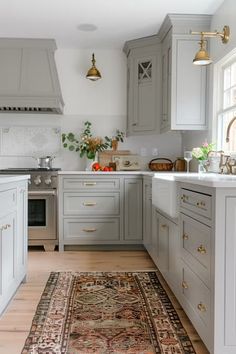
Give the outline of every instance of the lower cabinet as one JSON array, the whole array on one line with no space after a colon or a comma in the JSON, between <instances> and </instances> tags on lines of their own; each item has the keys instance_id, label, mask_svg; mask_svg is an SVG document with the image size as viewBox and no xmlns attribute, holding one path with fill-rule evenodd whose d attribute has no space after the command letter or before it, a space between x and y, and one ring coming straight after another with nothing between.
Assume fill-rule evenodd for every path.
<instances>
[{"instance_id":1,"label":"lower cabinet","mask_svg":"<svg viewBox=\"0 0 236 354\"><path fill-rule=\"evenodd\" d=\"M145 176L143 180L143 243L148 252L150 253L152 248L152 177L147 177Z\"/></svg>"},{"instance_id":2,"label":"lower cabinet","mask_svg":"<svg viewBox=\"0 0 236 354\"><path fill-rule=\"evenodd\" d=\"M64 218L64 238L67 243L72 244L76 241L80 241L80 244L92 244L97 241L102 243L106 243L112 241L119 241L120 237L120 223L119 218L97 218L89 219L84 218L76 219L77 218L70 219Z\"/></svg>"},{"instance_id":3,"label":"lower cabinet","mask_svg":"<svg viewBox=\"0 0 236 354\"><path fill-rule=\"evenodd\" d=\"M142 244L143 231L142 228L142 176L128 175L81 175L59 175L59 250L63 251L65 245L131 245Z\"/></svg>"},{"instance_id":4,"label":"lower cabinet","mask_svg":"<svg viewBox=\"0 0 236 354\"><path fill-rule=\"evenodd\" d=\"M138 240L142 240L142 233L143 235L142 228L142 178L125 178L124 183L124 213L125 229L124 236L125 240L131 240L133 241Z\"/></svg>"},{"instance_id":5,"label":"lower cabinet","mask_svg":"<svg viewBox=\"0 0 236 354\"><path fill-rule=\"evenodd\" d=\"M160 214L158 210L154 208L152 227L153 227L152 234L152 245L150 254L158 268L165 278L168 283L172 289L178 289L180 280L179 251L180 246L179 237L179 231L178 226L175 222Z\"/></svg>"},{"instance_id":6,"label":"lower cabinet","mask_svg":"<svg viewBox=\"0 0 236 354\"><path fill-rule=\"evenodd\" d=\"M27 251L27 181L21 182L0 184L0 197L1 205L6 207L4 208L0 208L0 260L1 264L0 271L0 314L1 314L15 292L21 281L23 281L26 275Z\"/></svg>"}]
</instances>

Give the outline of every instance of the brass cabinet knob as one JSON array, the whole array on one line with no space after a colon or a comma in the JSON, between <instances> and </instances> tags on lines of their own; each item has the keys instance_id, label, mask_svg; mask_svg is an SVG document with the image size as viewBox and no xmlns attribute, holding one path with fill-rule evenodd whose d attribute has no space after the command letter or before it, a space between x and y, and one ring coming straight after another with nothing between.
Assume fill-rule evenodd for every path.
<instances>
[{"instance_id":1,"label":"brass cabinet knob","mask_svg":"<svg viewBox=\"0 0 236 354\"><path fill-rule=\"evenodd\" d=\"M181 196L181 200L184 202L188 200L188 196L184 194Z\"/></svg>"},{"instance_id":2,"label":"brass cabinet knob","mask_svg":"<svg viewBox=\"0 0 236 354\"><path fill-rule=\"evenodd\" d=\"M198 310L202 312L206 312L207 310L205 305L201 302L197 305Z\"/></svg>"},{"instance_id":3,"label":"brass cabinet knob","mask_svg":"<svg viewBox=\"0 0 236 354\"><path fill-rule=\"evenodd\" d=\"M184 241L185 240L188 240L189 238L189 237L185 232L182 237Z\"/></svg>"},{"instance_id":4,"label":"brass cabinet knob","mask_svg":"<svg viewBox=\"0 0 236 354\"><path fill-rule=\"evenodd\" d=\"M184 281L182 281L182 288L184 289L188 289L188 284Z\"/></svg>"},{"instance_id":5,"label":"brass cabinet knob","mask_svg":"<svg viewBox=\"0 0 236 354\"><path fill-rule=\"evenodd\" d=\"M205 202L201 201L196 203L197 207L202 208L206 206Z\"/></svg>"},{"instance_id":6,"label":"brass cabinet knob","mask_svg":"<svg viewBox=\"0 0 236 354\"><path fill-rule=\"evenodd\" d=\"M96 182L84 182L83 185L86 186L95 186L96 184Z\"/></svg>"},{"instance_id":7,"label":"brass cabinet knob","mask_svg":"<svg viewBox=\"0 0 236 354\"><path fill-rule=\"evenodd\" d=\"M87 229L83 229L82 231L87 232L94 232L98 230L95 228L85 228Z\"/></svg>"},{"instance_id":8,"label":"brass cabinet knob","mask_svg":"<svg viewBox=\"0 0 236 354\"><path fill-rule=\"evenodd\" d=\"M197 249L198 252L202 254L206 254L206 252L207 252L205 247L202 245L200 245Z\"/></svg>"}]
</instances>

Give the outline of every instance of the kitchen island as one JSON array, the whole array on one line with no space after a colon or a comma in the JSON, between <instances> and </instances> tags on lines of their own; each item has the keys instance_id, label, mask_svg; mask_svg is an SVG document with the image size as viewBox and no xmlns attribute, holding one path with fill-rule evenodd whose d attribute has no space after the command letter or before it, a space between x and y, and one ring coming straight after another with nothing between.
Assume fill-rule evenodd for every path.
<instances>
[{"instance_id":1,"label":"kitchen island","mask_svg":"<svg viewBox=\"0 0 236 354\"><path fill-rule=\"evenodd\" d=\"M236 220L236 176L205 173L201 174L168 174L164 175L156 174L153 180L153 189L158 183L158 178L162 184L161 190L166 192L175 185L176 189L175 197L169 200L175 199L176 206L165 204L162 210L162 203L153 206L153 222L152 239L156 239L157 249L157 258L152 257L170 286L207 347L211 354L236 354L236 348ZM155 218L162 216L162 227L156 227ZM174 234L170 232L172 224L176 226ZM154 189L153 193L154 199L158 198ZM163 267L164 255L166 262ZM176 247L173 253L173 243Z\"/></svg>"},{"instance_id":2,"label":"kitchen island","mask_svg":"<svg viewBox=\"0 0 236 354\"><path fill-rule=\"evenodd\" d=\"M0 177L0 260L1 264L0 273L0 316L16 291L20 283L26 280L27 252L27 201L28 179L31 176L25 175L11 176L5 175Z\"/></svg>"}]
</instances>

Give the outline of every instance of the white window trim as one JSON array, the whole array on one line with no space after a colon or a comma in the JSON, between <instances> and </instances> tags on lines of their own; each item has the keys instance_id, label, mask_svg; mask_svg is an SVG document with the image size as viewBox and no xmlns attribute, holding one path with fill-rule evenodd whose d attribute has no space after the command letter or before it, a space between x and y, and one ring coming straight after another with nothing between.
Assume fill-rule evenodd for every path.
<instances>
[{"instance_id":1,"label":"white window trim","mask_svg":"<svg viewBox=\"0 0 236 354\"><path fill-rule=\"evenodd\" d=\"M236 60L236 48L235 48L215 64L214 63L213 74L213 91L212 112L212 141L218 142L217 141L218 131L218 115L222 114L223 100L222 93L223 81L223 77L222 72L225 67L229 65ZM232 110L231 106L228 111ZM226 111L225 109L224 112Z\"/></svg>"}]
</instances>

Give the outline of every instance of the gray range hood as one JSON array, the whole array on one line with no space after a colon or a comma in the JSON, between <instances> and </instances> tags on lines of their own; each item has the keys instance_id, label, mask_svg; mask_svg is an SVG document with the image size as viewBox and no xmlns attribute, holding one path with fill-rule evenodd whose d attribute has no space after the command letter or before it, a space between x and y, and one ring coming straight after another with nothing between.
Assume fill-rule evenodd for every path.
<instances>
[{"instance_id":1,"label":"gray range hood","mask_svg":"<svg viewBox=\"0 0 236 354\"><path fill-rule=\"evenodd\" d=\"M62 114L64 105L59 82L54 55L56 48L55 40L51 39L22 39L0 38L0 112L19 113L49 113Z\"/></svg>"}]
</instances>

